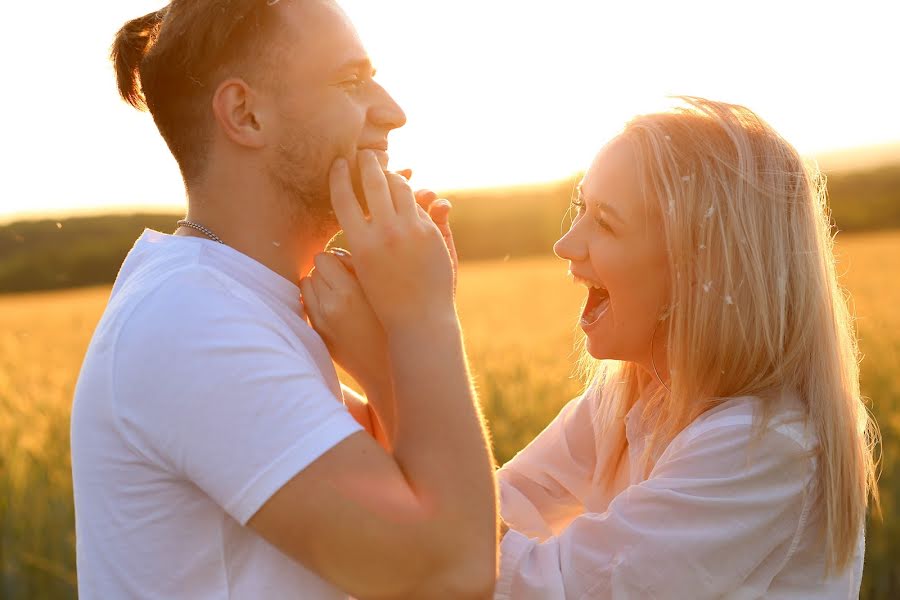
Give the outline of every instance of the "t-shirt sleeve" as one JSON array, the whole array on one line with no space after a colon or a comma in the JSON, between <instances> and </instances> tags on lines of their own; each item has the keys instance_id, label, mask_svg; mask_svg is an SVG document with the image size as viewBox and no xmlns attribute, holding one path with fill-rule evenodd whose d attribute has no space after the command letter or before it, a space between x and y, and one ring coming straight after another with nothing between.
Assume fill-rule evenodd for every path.
<instances>
[{"instance_id":1,"label":"t-shirt sleeve","mask_svg":"<svg viewBox=\"0 0 900 600\"><path fill-rule=\"evenodd\" d=\"M177 294L166 287L179 284L177 277L140 304L129 316L116 342L112 385L114 420L129 444L149 461L194 483L238 522L244 525L277 490L336 444L362 429L334 394L298 340L290 341L291 331L264 307L236 297L215 282L182 281Z\"/></svg>"}]
</instances>

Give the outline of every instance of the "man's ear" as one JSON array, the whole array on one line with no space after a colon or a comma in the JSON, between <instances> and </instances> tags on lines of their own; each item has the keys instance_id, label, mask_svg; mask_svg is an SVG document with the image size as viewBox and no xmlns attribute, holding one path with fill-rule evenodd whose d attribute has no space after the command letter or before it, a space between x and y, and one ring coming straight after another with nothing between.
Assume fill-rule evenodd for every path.
<instances>
[{"instance_id":1,"label":"man's ear","mask_svg":"<svg viewBox=\"0 0 900 600\"><path fill-rule=\"evenodd\" d=\"M265 144L258 96L254 91L242 78L231 78L222 82L216 90L212 100L212 105L214 117L220 129L233 143L249 148L262 148Z\"/></svg>"}]
</instances>

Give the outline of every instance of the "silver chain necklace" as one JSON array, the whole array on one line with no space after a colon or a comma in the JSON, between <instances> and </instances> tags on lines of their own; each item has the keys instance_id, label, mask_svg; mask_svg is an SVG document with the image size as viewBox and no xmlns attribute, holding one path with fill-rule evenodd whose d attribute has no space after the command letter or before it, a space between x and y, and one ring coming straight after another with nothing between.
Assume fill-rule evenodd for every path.
<instances>
[{"instance_id":1,"label":"silver chain necklace","mask_svg":"<svg viewBox=\"0 0 900 600\"><path fill-rule=\"evenodd\" d=\"M214 241L224 245L224 242L214 233L209 229L202 225L183 219L176 222L179 227L183 226L187 227L192 228L202 233L210 239Z\"/></svg>"}]
</instances>

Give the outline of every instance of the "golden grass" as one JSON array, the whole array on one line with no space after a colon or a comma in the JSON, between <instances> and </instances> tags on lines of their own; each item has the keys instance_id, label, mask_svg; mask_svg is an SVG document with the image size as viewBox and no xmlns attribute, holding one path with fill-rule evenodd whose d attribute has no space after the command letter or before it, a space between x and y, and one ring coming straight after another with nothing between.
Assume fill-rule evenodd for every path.
<instances>
[{"instance_id":1,"label":"golden grass","mask_svg":"<svg viewBox=\"0 0 900 600\"><path fill-rule=\"evenodd\" d=\"M69 455L69 411L81 360L109 294L108 286L83 290L0 297L0 598L74 598L74 538ZM563 261L541 259L463 264L460 276L459 305L469 355L483 405L491 425L498 460L506 460L527 443L581 387L573 378L575 325L583 292L568 282ZM886 521L870 526L863 598L894 598L900 589L900 408L900 232L845 237L839 243L843 281L852 293L863 354L863 388L881 425L885 442L881 487Z\"/></svg>"}]
</instances>

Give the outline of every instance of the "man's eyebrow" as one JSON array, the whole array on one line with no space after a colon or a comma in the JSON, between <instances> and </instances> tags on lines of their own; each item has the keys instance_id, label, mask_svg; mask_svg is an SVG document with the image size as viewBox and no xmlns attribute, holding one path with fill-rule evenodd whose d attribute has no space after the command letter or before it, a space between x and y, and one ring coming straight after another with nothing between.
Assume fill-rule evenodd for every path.
<instances>
[{"instance_id":1,"label":"man's eyebrow","mask_svg":"<svg viewBox=\"0 0 900 600\"><path fill-rule=\"evenodd\" d=\"M623 224L624 224L624 220L614 208L609 203L603 202L598 202L596 205L598 208ZM580 183L577 187L577 193L580 201L586 204L587 200L583 192L582 186Z\"/></svg>"},{"instance_id":2,"label":"man's eyebrow","mask_svg":"<svg viewBox=\"0 0 900 600\"><path fill-rule=\"evenodd\" d=\"M375 70L369 58L360 58L358 59L353 59L346 62L336 69L337 72L360 72L375 76Z\"/></svg>"}]
</instances>

